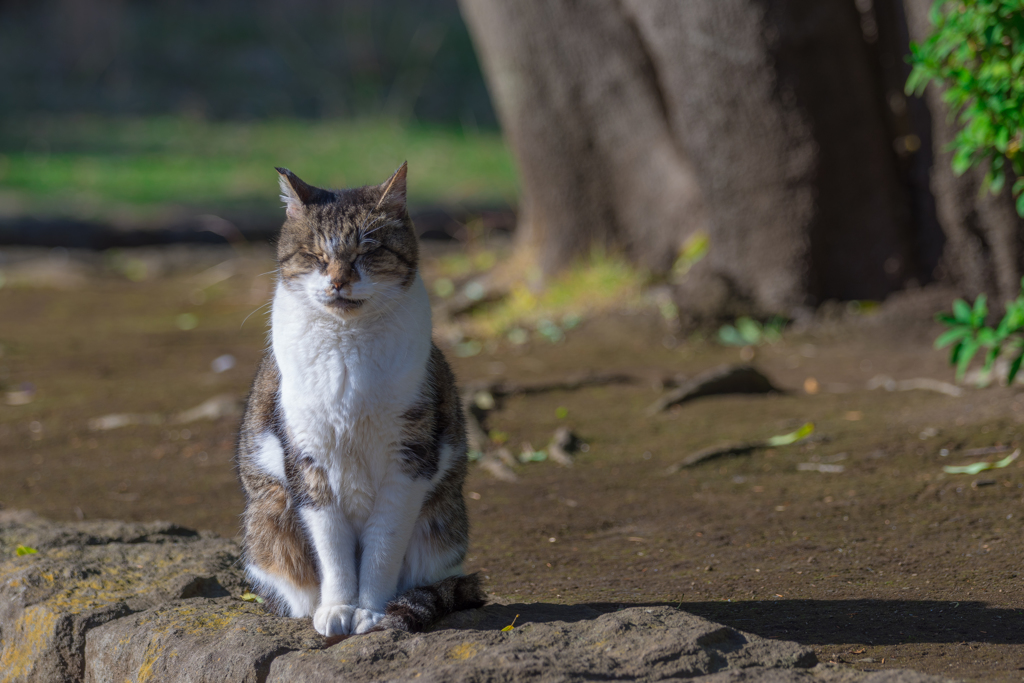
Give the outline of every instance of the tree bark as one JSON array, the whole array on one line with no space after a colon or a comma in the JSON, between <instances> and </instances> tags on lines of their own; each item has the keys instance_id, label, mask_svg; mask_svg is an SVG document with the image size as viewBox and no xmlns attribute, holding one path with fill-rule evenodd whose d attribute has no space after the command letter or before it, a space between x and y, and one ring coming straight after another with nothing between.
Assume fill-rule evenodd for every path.
<instances>
[{"instance_id":1,"label":"tree bark","mask_svg":"<svg viewBox=\"0 0 1024 683\"><path fill-rule=\"evenodd\" d=\"M952 171L950 146L956 134L957 125L942 98L942 91L933 84L926 89L924 99L930 112L933 164L931 170L931 188L936 200L938 219L947 238L941 265L946 278L972 296L985 291L994 297L997 304L1016 297L1022 275L1024 221L1016 213L1010 193L1006 190L997 196L981 189L985 169L973 168L958 178ZM903 0L910 37L914 41L923 42L932 31L928 15L933 0Z\"/></svg>"},{"instance_id":2,"label":"tree bark","mask_svg":"<svg viewBox=\"0 0 1024 683\"><path fill-rule=\"evenodd\" d=\"M683 235L705 225L704 212L695 174L672 135L649 58L615 0L589 0L585 3L563 2L467 0L460 5L473 35L502 127L520 166L522 186L519 231L520 244L535 252L546 272L554 271L597 246L621 246L640 263L663 269L670 265Z\"/></svg>"},{"instance_id":3,"label":"tree bark","mask_svg":"<svg viewBox=\"0 0 1024 683\"><path fill-rule=\"evenodd\" d=\"M831 298L881 298L902 285L915 266L906 190L900 181L881 106L880 88L870 65L856 10L849 0L560 0L540 1L460 0L500 118L519 165L522 183L521 238L550 273L597 243L620 247L641 264L666 270L687 237L699 228L710 233L710 254L691 271L682 301L722 309L740 302L752 312L779 312Z\"/></svg>"}]
</instances>

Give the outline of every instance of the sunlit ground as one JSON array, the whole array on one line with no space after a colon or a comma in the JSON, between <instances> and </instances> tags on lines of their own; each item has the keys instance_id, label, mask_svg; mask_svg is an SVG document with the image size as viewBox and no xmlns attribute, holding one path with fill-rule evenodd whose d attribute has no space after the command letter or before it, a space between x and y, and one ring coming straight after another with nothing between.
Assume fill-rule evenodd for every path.
<instances>
[{"instance_id":1,"label":"sunlit ground","mask_svg":"<svg viewBox=\"0 0 1024 683\"><path fill-rule=\"evenodd\" d=\"M439 341L462 384L549 382L596 372L627 374L630 383L497 397L484 425L491 439L530 461L510 464L518 481L497 480L480 462L472 464L466 490L472 530L466 570L483 572L489 590L513 600L619 605L669 604L744 630L812 645L820 658L870 669L903 667L984 681L1018 680L1024 657L1021 623L1020 534L1024 511L1022 460L975 475L947 474L942 467L1003 458L1024 442L1024 402L1013 388L972 389L957 397L933 391L870 389L875 378L953 380L944 352L930 348L938 328L929 315L949 300L912 311L884 307L858 321L784 330L779 341L741 350L676 333L649 288L608 260L582 267L555 283L523 317L510 316L516 303L498 300L443 321L443 311L506 254L507 244L463 253L436 243L424 246L425 279L434 296ZM266 304L274 283L268 247L181 247L101 252L1 249L5 282L0 294L0 505L59 519L161 519L235 535L243 502L232 464L239 409L266 343ZM763 369L785 394L711 396L656 415L645 412L670 380L743 358ZM705 447L784 434L813 421L817 440L749 452L669 474L670 466ZM559 427L568 427L588 443L571 468L535 460ZM588 307L586 296L604 285L618 306ZM489 318L510 327L489 338L478 331Z\"/></svg>"}]
</instances>

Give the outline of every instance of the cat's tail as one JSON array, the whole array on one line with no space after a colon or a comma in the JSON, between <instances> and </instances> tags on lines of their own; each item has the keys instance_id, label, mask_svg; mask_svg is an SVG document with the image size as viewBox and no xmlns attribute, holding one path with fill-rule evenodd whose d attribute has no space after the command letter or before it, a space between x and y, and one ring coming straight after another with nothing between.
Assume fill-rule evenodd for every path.
<instances>
[{"instance_id":1,"label":"cat's tail","mask_svg":"<svg viewBox=\"0 0 1024 683\"><path fill-rule=\"evenodd\" d=\"M452 576L428 586L413 588L398 596L387 604L384 617L372 630L396 629L409 632L420 632L445 616L460 610L479 608L485 604L486 598L478 572L467 576Z\"/></svg>"}]
</instances>

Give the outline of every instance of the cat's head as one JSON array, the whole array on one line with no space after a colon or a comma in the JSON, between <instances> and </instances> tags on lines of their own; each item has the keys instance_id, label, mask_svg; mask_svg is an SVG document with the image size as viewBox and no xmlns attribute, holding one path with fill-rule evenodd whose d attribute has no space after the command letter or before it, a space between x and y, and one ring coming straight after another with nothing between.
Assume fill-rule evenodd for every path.
<instances>
[{"instance_id":1,"label":"cat's head","mask_svg":"<svg viewBox=\"0 0 1024 683\"><path fill-rule=\"evenodd\" d=\"M415 280L418 266L418 245L406 204L406 163L381 185L337 191L329 191L308 185L287 169L279 168L281 196L286 205L287 217L281 231L277 249L281 284L342 319L350 319L389 309Z\"/></svg>"}]
</instances>

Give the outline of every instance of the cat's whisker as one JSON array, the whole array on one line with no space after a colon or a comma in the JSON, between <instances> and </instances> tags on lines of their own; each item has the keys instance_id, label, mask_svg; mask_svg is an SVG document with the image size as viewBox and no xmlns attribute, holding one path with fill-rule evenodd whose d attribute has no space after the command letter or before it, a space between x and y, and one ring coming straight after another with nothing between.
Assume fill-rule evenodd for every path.
<instances>
[{"instance_id":1,"label":"cat's whisker","mask_svg":"<svg viewBox=\"0 0 1024 683\"><path fill-rule=\"evenodd\" d=\"M240 325L240 330L244 326L245 322L253 315L262 309L272 304L272 300L265 303L247 315Z\"/></svg>"},{"instance_id":2,"label":"cat's whisker","mask_svg":"<svg viewBox=\"0 0 1024 683\"><path fill-rule=\"evenodd\" d=\"M364 233L364 236L372 234L381 229L388 226L391 223L384 222L370 230ZM387 217L385 215L382 219Z\"/></svg>"},{"instance_id":3,"label":"cat's whisker","mask_svg":"<svg viewBox=\"0 0 1024 683\"><path fill-rule=\"evenodd\" d=\"M364 218L363 223L359 226L358 231L360 233L368 227L375 225L386 217L384 214L380 214L374 215L372 212Z\"/></svg>"},{"instance_id":4,"label":"cat's whisker","mask_svg":"<svg viewBox=\"0 0 1024 683\"><path fill-rule=\"evenodd\" d=\"M369 225L361 227L358 233L360 240L366 239L370 235L384 227L386 227L389 223L380 222L384 220L388 217L382 215ZM368 227L373 229L365 229ZM378 223L381 223L379 226Z\"/></svg>"}]
</instances>

